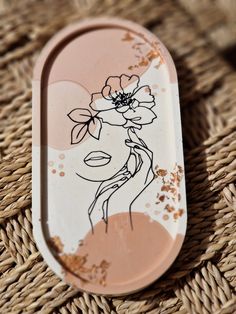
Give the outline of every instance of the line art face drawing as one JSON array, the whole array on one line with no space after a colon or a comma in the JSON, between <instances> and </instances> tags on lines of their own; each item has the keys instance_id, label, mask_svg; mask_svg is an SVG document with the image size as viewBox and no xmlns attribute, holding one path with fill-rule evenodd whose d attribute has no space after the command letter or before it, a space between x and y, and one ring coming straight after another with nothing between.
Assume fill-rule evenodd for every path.
<instances>
[{"instance_id":1,"label":"line art face drawing","mask_svg":"<svg viewBox=\"0 0 236 314\"><path fill-rule=\"evenodd\" d=\"M90 146L83 157L80 169L76 174L83 179L92 182L99 182L100 184L88 209L88 215L93 233L93 213L100 213L101 217L108 228L109 207L110 200L115 194L119 193L122 198L122 191L126 190L126 196L129 206L128 206L131 228L133 228L132 219L132 205L147 187L154 180L153 157L153 152L144 141L137 133L148 125L152 124L157 117L152 108L156 105L154 96L152 94L150 86L140 84L140 79L138 75L130 75L123 74L119 76L109 76L106 81L100 92L91 94L90 109L80 108L76 108L66 114L73 123L71 131L71 145L76 145L83 141L90 135L94 141L94 147Z\"/></svg>"}]
</instances>

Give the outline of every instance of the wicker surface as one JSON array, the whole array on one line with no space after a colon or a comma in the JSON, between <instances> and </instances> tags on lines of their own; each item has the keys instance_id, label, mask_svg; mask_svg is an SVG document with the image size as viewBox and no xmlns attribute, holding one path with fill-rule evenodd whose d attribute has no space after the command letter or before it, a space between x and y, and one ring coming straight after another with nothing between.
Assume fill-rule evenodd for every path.
<instances>
[{"instance_id":1,"label":"wicker surface","mask_svg":"<svg viewBox=\"0 0 236 314\"><path fill-rule=\"evenodd\" d=\"M217 313L236 313L236 236L236 189L235 185L236 173L236 92L235 88L236 74L231 66L221 56L220 47L211 35L216 24L218 29L232 23L228 7L224 7L224 1L217 1L215 8L218 14L212 14L211 1L157 1L151 0L103 1L89 2L87 7L82 8L77 1L21 1L1 2L0 31L0 149L1 156L0 171L0 313L132 313ZM159 280L145 290L130 296L109 298L83 294L69 287L53 274L42 259L37 249L32 235L31 212L31 78L33 65L41 48L56 31L69 23L87 15L97 16L102 14L125 17L144 25L157 34L170 50L176 64L179 77L188 197L188 209L189 215L187 236L181 253L171 269ZM210 13L200 20L199 11L206 12L207 7ZM205 22L211 31L202 28ZM219 11L225 16L221 22ZM227 39L226 47L234 39ZM203 11L199 2L205 6Z\"/></svg>"},{"instance_id":2,"label":"wicker surface","mask_svg":"<svg viewBox=\"0 0 236 314\"><path fill-rule=\"evenodd\" d=\"M205 33L208 38L215 46L219 50L224 50L236 45L236 18L235 14L236 10L236 2L233 0L214 0L214 5L212 0L191 1L187 0L180 0L181 3L189 13L191 13L193 18L196 22L201 31Z\"/></svg>"}]
</instances>

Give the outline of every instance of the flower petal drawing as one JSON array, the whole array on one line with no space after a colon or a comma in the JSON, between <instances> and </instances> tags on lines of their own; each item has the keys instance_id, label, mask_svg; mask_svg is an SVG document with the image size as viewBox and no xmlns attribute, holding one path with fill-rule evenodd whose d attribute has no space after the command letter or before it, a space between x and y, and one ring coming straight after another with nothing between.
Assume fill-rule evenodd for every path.
<instances>
[{"instance_id":1,"label":"flower petal drawing","mask_svg":"<svg viewBox=\"0 0 236 314\"><path fill-rule=\"evenodd\" d=\"M130 106L128 105L123 105L125 106L117 107L116 110L117 112L122 113L123 113L130 109Z\"/></svg>"},{"instance_id":2,"label":"flower petal drawing","mask_svg":"<svg viewBox=\"0 0 236 314\"><path fill-rule=\"evenodd\" d=\"M88 130L88 125L86 124L78 124L74 126L71 132L71 144L77 144L81 142L85 136Z\"/></svg>"},{"instance_id":3,"label":"flower petal drawing","mask_svg":"<svg viewBox=\"0 0 236 314\"><path fill-rule=\"evenodd\" d=\"M135 92L133 95L134 98L141 103L141 102L154 103L154 97L151 93L151 91L150 87L146 85L141 87L137 90Z\"/></svg>"},{"instance_id":4,"label":"flower petal drawing","mask_svg":"<svg viewBox=\"0 0 236 314\"><path fill-rule=\"evenodd\" d=\"M143 102L139 103L139 105L140 107L144 107L148 109L152 109L155 105L155 102Z\"/></svg>"},{"instance_id":5,"label":"flower petal drawing","mask_svg":"<svg viewBox=\"0 0 236 314\"><path fill-rule=\"evenodd\" d=\"M115 110L111 110L107 111L101 111L98 116L102 119L102 122L107 123L111 125L115 125L120 126L124 125L126 123L126 119L124 118L122 114L121 114Z\"/></svg>"},{"instance_id":6,"label":"flower petal drawing","mask_svg":"<svg viewBox=\"0 0 236 314\"><path fill-rule=\"evenodd\" d=\"M125 90L126 93L134 93L134 91L138 88L140 81L140 79L138 75L133 75L129 76L125 74L122 74L120 78L121 82L121 86L123 91Z\"/></svg>"},{"instance_id":7,"label":"flower petal drawing","mask_svg":"<svg viewBox=\"0 0 236 314\"><path fill-rule=\"evenodd\" d=\"M112 76L108 77L108 78L105 83L105 87L108 87L109 89L109 94L111 94L111 95L122 90L123 90L121 83L121 77L115 76Z\"/></svg>"},{"instance_id":8,"label":"flower petal drawing","mask_svg":"<svg viewBox=\"0 0 236 314\"><path fill-rule=\"evenodd\" d=\"M94 102L103 97L101 93L102 92L98 92L96 93L92 93L91 96L91 102L90 103Z\"/></svg>"},{"instance_id":9,"label":"flower petal drawing","mask_svg":"<svg viewBox=\"0 0 236 314\"><path fill-rule=\"evenodd\" d=\"M100 93L101 97L98 102L92 102L90 103L90 107L95 111L106 111L111 109L115 109L116 105L112 103L112 100L108 100L108 99L102 97L102 93L101 95Z\"/></svg>"},{"instance_id":10,"label":"flower petal drawing","mask_svg":"<svg viewBox=\"0 0 236 314\"><path fill-rule=\"evenodd\" d=\"M134 123L140 125L144 125L152 123L152 121L156 118L156 114L151 110L145 107L138 106L136 109L127 111L123 115L127 120L131 120Z\"/></svg>"},{"instance_id":11,"label":"flower petal drawing","mask_svg":"<svg viewBox=\"0 0 236 314\"><path fill-rule=\"evenodd\" d=\"M112 101L112 87L109 85L105 85L102 89L101 93L103 98L107 100Z\"/></svg>"},{"instance_id":12,"label":"flower petal drawing","mask_svg":"<svg viewBox=\"0 0 236 314\"><path fill-rule=\"evenodd\" d=\"M77 109L73 109L68 115L68 116L73 122L80 123L85 123L90 120L92 116L90 111L88 109L80 108L75 108Z\"/></svg>"}]
</instances>

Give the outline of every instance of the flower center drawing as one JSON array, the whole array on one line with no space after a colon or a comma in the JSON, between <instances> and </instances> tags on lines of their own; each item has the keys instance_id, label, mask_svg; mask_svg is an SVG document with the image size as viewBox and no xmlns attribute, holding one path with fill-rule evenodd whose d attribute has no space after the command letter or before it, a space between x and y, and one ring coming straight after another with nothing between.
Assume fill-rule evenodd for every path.
<instances>
[{"instance_id":1,"label":"flower center drawing","mask_svg":"<svg viewBox=\"0 0 236 314\"><path fill-rule=\"evenodd\" d=\"M127 93L117 92L116 90L116 96L112 96L112 101L114 105L115 103L116 109L121 109L119 108L125 107L126 111L129 109L133 109L132 106L133 101L134 103L134 99L132 99L132 95L131 93Z\"/></svg>"}]
</instances>

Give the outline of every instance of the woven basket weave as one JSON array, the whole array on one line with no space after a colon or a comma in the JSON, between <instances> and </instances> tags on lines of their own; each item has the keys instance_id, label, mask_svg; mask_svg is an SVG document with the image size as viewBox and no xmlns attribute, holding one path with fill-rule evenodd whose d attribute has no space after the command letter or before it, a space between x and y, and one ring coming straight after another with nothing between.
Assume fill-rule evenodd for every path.
<instances>
[{"instance_id":1,"label":"woven basket weave","mask_svg":"<svg viewBox=\"0 0 236 314\"><path fill-rule=\"evenodd\" d=\"M20 1L0 2L0 171L0 314L19 313L117 313L122 314L149 313L208 313L212 314L227 313L236 313L236 189L235 185L236 177L236 72L221 56L222 50L235 43L232 28L233 23L230 1L215 1L213 10L211 1L166 0L86 1ZM31 86L32 68L41 49L52 35L61 28L88 15L94 16L103 15L119 16L133 20L145 26L158 35L171 52L178 71L180 90L189 214L187 236L180 254L171 269L159 280L145 290L130 296L107 298L78 292L61 281L47 266L37 249L32 234L31 211ZM226 30L227 38L221 35L220 29Z\"/></svg>"}]
</instances>

